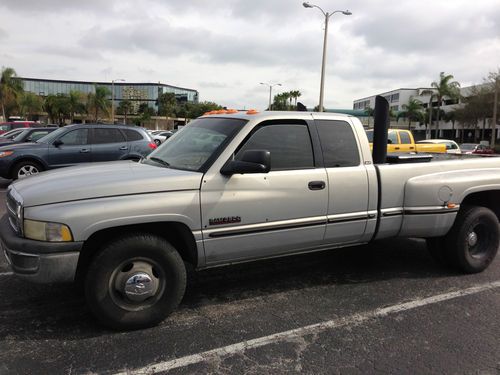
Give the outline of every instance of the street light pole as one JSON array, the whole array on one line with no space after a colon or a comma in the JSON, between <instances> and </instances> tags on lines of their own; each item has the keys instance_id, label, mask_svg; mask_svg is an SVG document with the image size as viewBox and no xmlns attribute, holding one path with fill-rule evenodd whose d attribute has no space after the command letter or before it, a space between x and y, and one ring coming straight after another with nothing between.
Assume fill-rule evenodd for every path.
<instances>
[{"instance_id":1,"label":"street light pole","mask_svg":"<svg viewBox=\"0 0 500 375\"><path fill-rule=\"evenodd\" d=\"M318 111L323 113L324 109L323 105L324 97L324 86L325 76L326 56L327 44L328 28L329 20L331 16L336 13L341 13L344 15L352 15L351 11L345 10L346 11L336 10L330 13L326 12L320 7L316 5L308 3L309 2L304 2L303 5L306 8L318 8L323 14L325 18L325 25L323 47L322 64L321 71L320 88L319 107Z\"/></svg>"},{"instance_id":2,"label":"street light pole","mask_svg":"<svg viewBox=\"0 0 500 375\"><path fill-rule=\"evenodd\" d=\"M269 86L269 99L268 110L271 110L272 87L275 86L283 86L279 83L272 84L268 83L264 83L262 82L259 84Z\"/></svg>"},{"instance_id":3,"label":"street light pole","mask_svg":"<svg viewBox=\"0 0 500 375\"><path fill-rule=\"evenodd\" d=\"M123 79L116 79L111 81L112 85L112 89L111 104L111 116L112 124L114 124L114 83L117 82L125 82L125 80Z\"/></svg>"}]
</instances>

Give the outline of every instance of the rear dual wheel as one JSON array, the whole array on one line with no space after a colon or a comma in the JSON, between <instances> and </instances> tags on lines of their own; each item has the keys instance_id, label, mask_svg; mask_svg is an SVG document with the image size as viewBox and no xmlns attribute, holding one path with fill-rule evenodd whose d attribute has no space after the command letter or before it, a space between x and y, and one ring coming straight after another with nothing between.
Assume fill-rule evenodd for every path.
<instances>
[{"instance_id":1,"label":"rear dual wheel","mask_svg":"<svg viewBox=\"0 0 500 375\"><path fill-rule=\"evenodd\" d=\"M184 294L186 286L186 271L182 258L173 246L163 238L149 234L133 234L112 242L104 247L93 260L88 269L85 280L85 294L88 305L92 313L107 327L119 330L129 330L145 328L156 325L166 318L179 304Z\"/></svg>"},{"instance_id":2,"label":"rear dual wheel","mask_svg":"<svg viewBox=\"0 0 500 375\"><path fill-rule=\"evenodd\" d=\"M444 237L427 239L427 243L430 254L438 263L466 273L477 273L486 269L494 259L497 253L500 242L500 232L498 219L494 212L485 207L475 206L466 206L461 209L458 214L454 224L450 231Z\"/></svg>"}]
</instances>

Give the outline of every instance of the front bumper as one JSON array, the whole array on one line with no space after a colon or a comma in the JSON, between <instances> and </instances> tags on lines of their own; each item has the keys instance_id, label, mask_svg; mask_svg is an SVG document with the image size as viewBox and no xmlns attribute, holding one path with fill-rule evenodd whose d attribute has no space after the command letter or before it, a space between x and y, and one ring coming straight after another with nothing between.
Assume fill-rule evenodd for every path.
<instances>
[{"instance_id":1,"label":"front bumper","mask_svg":"<svg viewBox=\"0 0 500 375\"><path fill-rule=\"evenodd\" d=\"M69 242L61 243L36 241L18 237L10 225L6 214L0 221L0 245L6 257L14 272L19 276L30 281L40 283L52 283L71 282L74 280L80 251L84 242Z\"/></svg>"}]
</instances>

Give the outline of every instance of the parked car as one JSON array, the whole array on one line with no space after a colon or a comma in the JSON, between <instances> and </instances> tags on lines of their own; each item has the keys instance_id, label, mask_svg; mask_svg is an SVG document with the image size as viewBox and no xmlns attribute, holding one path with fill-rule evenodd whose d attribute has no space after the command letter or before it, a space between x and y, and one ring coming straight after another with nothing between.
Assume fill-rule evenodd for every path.
<instances>
[{"instance_id":1,"label":"parked car","mask_svg":"<svg viewBox=\"0 0 500 375\"><path fill-rule=\"evenodd\" d=\"M26 177L50 169L74 165L80 163L122 160L132 160L137 161L148 154L157 147L151 140L149 136L142 128L126 126L95 124L78 124L56 129L34 143L15 144L0 147L0 176L4 178L10 178L14 179Z\"/></svg>"},{"instance_id":2,"label":"parked car","mask_svg":"<svg viewBox=\"0 0 500 375\"><path fill-rule=\"evenodd\" d=\"M0 146L5 146L11 144L15 144L29 142L35 142L41 138L52 132L57 129L52 127L53 128L33 128L17 129L10 132L17 132L12 136L4 138L0 138Z\"/></svg>"},{"instance_id":3,"label":"parked car","mask_svg":"<svg viewBox=\"0 0 500 375\"><path fill-rule=\"evenodd\" d=\"M6 122L0 123L0 134L6 133L7 132L13 129L21 128L34 127L41 127L44 125L43 124L31 121L12 121L10 122Z\"/></svg>"},{"instance_id":4,"label":"parked car","mask_svg":"<svg viewBox=\"0 0 500 375\"><path fill-rule=\"evenodd\" d=\"M151 136L153 140L158 146L174 134L170 131L161 131L159 132L154 132Z\"/></svg>"},{"instance_id":5,"label":"parked car","mask_svg":"<svg viewBox=\"0 0 500 375\"><path fill-rule=\"evenodd\" d=\"M9 139L8 140L12 139L24 130L24 128L17 128L19 129L14 129L0 135L0 141Z\"/></svg>"},{"instance_id":6,"label":"parked car","mask_svg":"<svg viewBox=\"0 0 500 375\"><path fill-rule=\"evenodd\" d=\"M460 154L461 150L459 146L456 142L452 140L442 139L425 139L427 140L423 140L416 142L419 144L444 144L446 147L446 153L455 154Z\"/></svg>"},{"instance_id":7,"label":"parked car","mask_svg":"<svg viewBox=\"0 0 500 375\"><path fill-rule=\"evenodd\" d=\"M466 144L461 144L460 147L462 151L462 153L467 154L494 154L494 150L482 144L464 143Z\"/></svg>"}]
</instances>

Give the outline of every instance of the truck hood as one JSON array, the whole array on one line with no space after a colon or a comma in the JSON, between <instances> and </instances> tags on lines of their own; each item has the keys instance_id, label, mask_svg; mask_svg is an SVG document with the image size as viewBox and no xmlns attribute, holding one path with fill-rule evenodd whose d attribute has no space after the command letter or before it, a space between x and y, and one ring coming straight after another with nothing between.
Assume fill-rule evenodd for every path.
<instances>
[{"instance_id":1,"label":"truck hood","mask_svg":"<svg viewBox=\"0 0 500 375\"><path fill-rule=\"evenodd\" d=\"M21 196L25 207L85 199L156 192L199 189L203 173L172 169L128 161L115 161L89 164L49 171L17 181L11 185Z\"/></svg>"}]
</instances>

